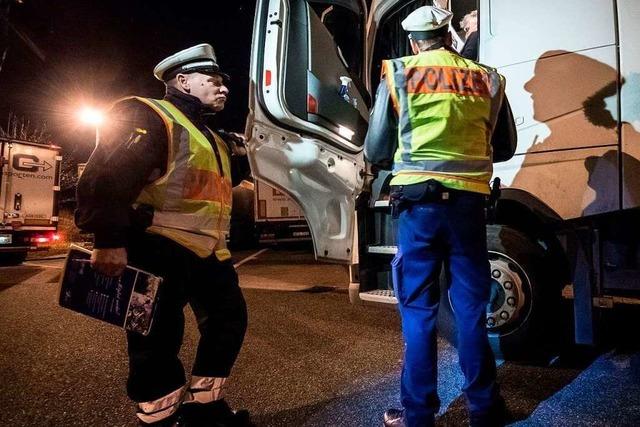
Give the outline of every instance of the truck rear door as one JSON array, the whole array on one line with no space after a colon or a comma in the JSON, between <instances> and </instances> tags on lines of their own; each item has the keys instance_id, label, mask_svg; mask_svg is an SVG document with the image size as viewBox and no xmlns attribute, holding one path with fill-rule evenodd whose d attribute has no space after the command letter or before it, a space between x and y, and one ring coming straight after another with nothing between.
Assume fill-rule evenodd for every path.
<instances>
[{"instance_id":1,"label":"truck rear door","mask_svg":"<svg viewBox=\"0 0 640 427\"><path fill-rule=\"evenodd\" d=\"M55 230L57 223L56 195L59 190L59 166L61 158L57 149L49 146L24 142L6 141L3 156L5 160L0 197L4 223L11 224L14 228L38 230Z\"/></svg>"},{"instance_id":2,"label":"truck rear door","mask_svg":"<svg viewBox=\"0 0 640 427\"><path fill-rule=\"evenodd\" d=\"M355 198L361 189L365 167L362 150L367 128L369 97L361 81L364 59L364 34L367 10L364 0L307 1L301 0L259 0L257 4L251 62L250 113L247 124L249 157L254 177L288 193L302 208L310 228L317 258L349 263L353 252L352 239L354 222ZM346 77L353 81L346 97L340 94L341 83Z\"/></svg>"}]
</instances>

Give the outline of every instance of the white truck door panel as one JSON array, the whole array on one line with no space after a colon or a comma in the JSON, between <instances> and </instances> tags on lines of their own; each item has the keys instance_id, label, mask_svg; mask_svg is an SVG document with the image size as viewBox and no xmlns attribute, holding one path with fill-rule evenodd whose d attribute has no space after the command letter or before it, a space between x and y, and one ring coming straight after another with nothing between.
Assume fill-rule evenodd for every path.
<instances>
[{"instance_id":1,"label":"white truck door panel","mask_svg":"<svg viewBox=\"0 0 640 427\"><path fill-rule=\"evenodd\" d=\"M317 257L338 262L350 262L353 250L352 242L355 199L363 184L362 173L365 169L362 147L367 127L368 111L365 98L353 85L348 93L356 101L347 102L338 94L341 75L356 78L348 69L342 52L335 45L331 36L318 15L307 2L300 0L262 0L257 3L251 66L250 109L246 132L248 136L249 158L253 176L289 194L302 208L311 232ZM359 10L366 15L366 7L357 1L338 2L322 1L322 7L348 5L350 11ZM324 16L333 12L325 9Z\"/></svg>"},{"instance_id":2,"label":"white truck door panel","mask_svg":"<svg viewBox=\"0 0 640 427\"><path fill-rule=\"evenodd\" d=\"M616 45L614 0L480 0L480 30L483 37L480 62L499 68L518 63L535 60L547 53L560 50L576 52L603 46Z\"/></svg>"},{"instance_id":3,"label":"white truck door panel","mask_svg":"<svg viewBox=\"0 0 640 427\"><path fill-rule=\"evenodd\" d=\"M525 191L549 206L562 218L567 219L607 212L619 209L619 140L617 131L618 79L615 8L613 0L568 1L480 0L480 62L496 67L507 79L507 93L518 128L518 144L516 155L509 162L495 165L494 175L500 177L504 186Z\"/></svg>"},{"instance_id":4,"label":"white truck door panel","mask_svg":"<svg viewBox=\"0 0 640 427\"><path fill-rule=\"evenodd\" d=\"M640 155L640 24L640 3L636 0L617 0L618 11L621 77L622 81L621 94L622 147L623 187L623 208L635 208L640 206Z\"/></svg>"}]
</instances>

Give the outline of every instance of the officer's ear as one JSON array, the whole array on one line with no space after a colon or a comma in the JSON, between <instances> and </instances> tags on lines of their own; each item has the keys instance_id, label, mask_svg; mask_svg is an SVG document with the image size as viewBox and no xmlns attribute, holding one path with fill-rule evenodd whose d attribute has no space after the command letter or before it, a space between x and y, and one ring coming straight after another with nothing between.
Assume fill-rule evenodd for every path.
<instances>
[{"instance_id":1,"label":"officer's ear","mask_svg":"<svg viewBox=\"0 0 640 427\"><path fill-rule=\"evenodd\" d=\"M411 38L410 39L409 38L410 42L411 49L414 55L416 55L420 53L420 51L419 46L417 42Z\"/></svg>"},{"instance_id":2,"label":"officer's ear","mask_svg":"<svg viewBox=\"0 0 640 427\"><path fill-rule=\"evenodd\" d=\"M178 88L183 90L184 92L189 93L190 91L190 82L188 77L186 74L178 73L175 78Z\"/></svg>"}]
</instances>

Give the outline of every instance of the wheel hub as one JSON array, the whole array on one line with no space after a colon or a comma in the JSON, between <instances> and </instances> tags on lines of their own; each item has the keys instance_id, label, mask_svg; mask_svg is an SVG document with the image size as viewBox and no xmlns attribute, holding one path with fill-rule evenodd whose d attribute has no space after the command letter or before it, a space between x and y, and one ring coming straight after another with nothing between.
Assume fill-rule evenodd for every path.
<instances>
[{"instance_id":1,"label":"wheel hub","mask_svg":"<svg viewBox=\"0 0 640 427\"><path fill-rule=\"evenodd\" d=\"M498 257L499 258L490 260L490 267L492 283L490 301L487 307L487 327L490 331L500 328L517 321L525 304L526 297L523 291L523 283L520 274L516 271L519 267L511 261Z\"/></svg>"}]
</instances>

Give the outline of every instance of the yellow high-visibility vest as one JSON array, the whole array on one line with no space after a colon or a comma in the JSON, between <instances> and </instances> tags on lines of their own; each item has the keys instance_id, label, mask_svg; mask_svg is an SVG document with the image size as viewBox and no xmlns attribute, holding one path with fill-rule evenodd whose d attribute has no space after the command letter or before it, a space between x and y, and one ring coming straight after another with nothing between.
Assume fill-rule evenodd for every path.
<instances>
[{"instance_id":1,"label":"yellow high-visibility vest","mask_svg":"<svg viewBox=\"0 0 640 427\"><path fill-rule=\"evenodd\" d=\"M392 185L408 185L435 179L450 188L488 194L490 179L492 175L492 156L491 137L504 95L505 79L493 69L464 58L444 49L438 49L411 56L383 61L382 68L398 118L398 146L394 158Z\"/></svg>"},{"instance_id":2,"label":"yellow high-visibility vest","mask_svg":"<svg viewBox=\"0 0 640 427\"><path fill-rule=\"evenodd\" d=\"M133 98L149 106L163 119L168 135L168 155L166 171L164 175L144 187L135 203L152 205L154 209L153 224L145 231L164 236L191 250L202 258L209 256L214 253L219 260L229 259L231 255L226 246L226 236L229 231L232 195L230 152L224 141L215 132L210 131L214 138L219 156L217 156L207 137L178 109L168 101L136 97Z\"/></svg>"}]
</instances>

